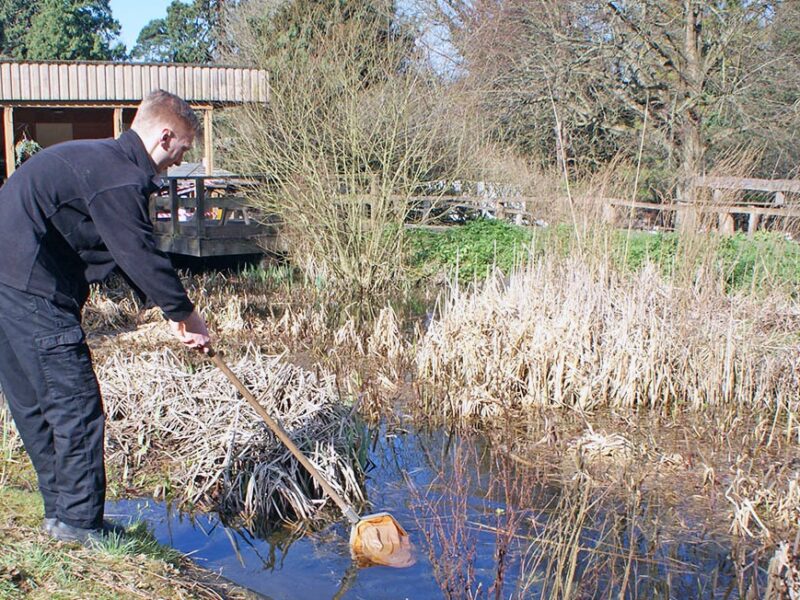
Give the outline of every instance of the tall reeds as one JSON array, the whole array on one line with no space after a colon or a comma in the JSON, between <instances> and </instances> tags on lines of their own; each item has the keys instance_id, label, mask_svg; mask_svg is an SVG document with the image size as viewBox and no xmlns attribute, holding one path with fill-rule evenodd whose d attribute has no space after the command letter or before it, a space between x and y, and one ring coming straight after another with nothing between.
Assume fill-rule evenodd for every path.
<instances>
[{"instance_id":1,"label":"tall reeds","mask_svg":"<svg viewBox=\"0 0 800 600\"><path fill-rule=\"evenodd\" d=\"M504 279L499 274L481 286L466 289L455 286L418 345L417 365L420 378L427 387L420 406L427 414L456 419L489 419L510 408L524 409L536 405L558 405L589 411L602 407L667 414L682 410L733 409L778 414L787 425L787 434L800 435L797 420L800 409L800 346L795 325L800 321L800 306L792 298L780 295L760 297L727 294L711 267L697 266L693 280L686 285L668 277L651 265L633 274L614 268L609 258L582 258L574 253L563 259L549 252Z\"/></svg>"}]
</instances>

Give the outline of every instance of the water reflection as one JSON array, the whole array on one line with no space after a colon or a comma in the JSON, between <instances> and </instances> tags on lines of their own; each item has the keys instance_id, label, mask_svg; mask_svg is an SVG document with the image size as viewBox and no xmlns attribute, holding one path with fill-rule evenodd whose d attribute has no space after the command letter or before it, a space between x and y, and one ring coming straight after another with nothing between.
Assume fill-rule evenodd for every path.
<instances>
[{"instance_id":1,"label":"water reflection","mask_svg":"<svg viewBox=\"0 0 800 600\"><path fill-rule=\"evenodd\" d=\"M349 554L349 527L344 519L320 531L303 534L283 529L262 539L246 529L227 528L216 515L186 515L151 500L128 500L109 504L107 514L147 520L159 541L190 555L198 564L260 594L272 599L425 599L474 596L544 598L573 594L583 597L703 597L738 598L760 566L744 548L734 561L726 538L710 533L703 522L643 498L631 502L577 483L558 486L510 471L505 492L498 487L498 467L503 462L482 438L465 441L447 432L380 432L375 433L371 443L368 495L375 509L391 513L408 531L416 549L417 564L404 570L385 567L356 568ZM737 571L737 563L752 565L750 573Z\"/></svg>"}]
</instances>

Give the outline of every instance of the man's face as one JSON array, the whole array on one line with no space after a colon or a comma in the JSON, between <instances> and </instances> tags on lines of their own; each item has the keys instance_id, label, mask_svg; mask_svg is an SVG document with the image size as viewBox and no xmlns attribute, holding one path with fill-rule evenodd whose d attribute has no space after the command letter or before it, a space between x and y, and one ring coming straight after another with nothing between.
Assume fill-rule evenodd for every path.
<instances>
[{"instance_id":1,"label":"man's face","mask_svg":"<svg viewBox=\"0 0 800 600\"><path fill-rule=\"evenodd\" d=\"M180 165L186 152L190 150L194 141L194 134L190 133L185 133L178 130L167 128L163 128L159 146L157 149L157 156L153 156L159 172L165 172L171 166L175 166Z\"/></svg>"}]
</instances>

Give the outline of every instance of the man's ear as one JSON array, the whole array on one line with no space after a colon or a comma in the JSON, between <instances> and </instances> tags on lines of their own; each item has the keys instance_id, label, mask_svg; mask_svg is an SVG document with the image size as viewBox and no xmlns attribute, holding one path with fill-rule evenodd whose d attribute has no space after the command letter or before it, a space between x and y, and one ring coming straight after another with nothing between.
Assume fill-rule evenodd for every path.
<instances>
[{"instance_id":1,"label":"man's ear","mask_svg":"<svg viewBox=\"0 0 800 600\"><path fill-rule=\"evenodd\" d=\"M174 135L171 129L167 128L163 128L161 132L161 137L160 135L159 142L166 150L169 143L169 141Z\"/></svg>"}]
</instances>

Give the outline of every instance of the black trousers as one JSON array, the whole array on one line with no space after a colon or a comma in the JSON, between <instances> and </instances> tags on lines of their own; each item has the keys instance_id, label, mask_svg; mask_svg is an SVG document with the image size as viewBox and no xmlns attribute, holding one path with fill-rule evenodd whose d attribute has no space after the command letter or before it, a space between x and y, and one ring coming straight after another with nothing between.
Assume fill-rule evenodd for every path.
<instances>
[{"instance_id":1,"label":"black trousers","mask_svg":"<svg viewBox=\"0 0 800 600\"><path fill-rule=\"evenodd\" d=\"M36 471L46 517L55 517L72 526L94 528L102 525L106 486L104 462L104 414L99 388L81 324L79 311L59 306L44 298L16 290L0 284L0 382L12 416Z\"/></svg>"}]
</instances>

